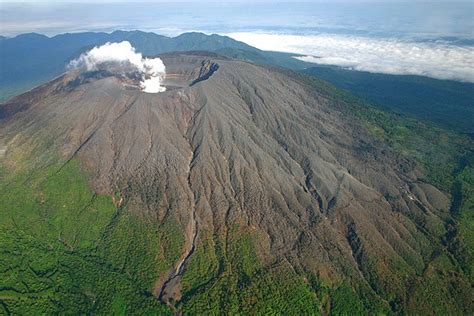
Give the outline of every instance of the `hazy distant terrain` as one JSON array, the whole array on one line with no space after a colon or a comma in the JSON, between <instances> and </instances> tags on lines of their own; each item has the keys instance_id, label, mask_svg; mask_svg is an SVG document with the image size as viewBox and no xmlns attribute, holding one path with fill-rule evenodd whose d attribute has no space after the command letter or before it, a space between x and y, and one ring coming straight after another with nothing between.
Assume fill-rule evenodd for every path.
<instances>
[{"instance_id":1,"label":"hazy distant terrain","mask_svg":"<svg viewBox=\"0 0 474 316\"><path fill-rule=\"evenodd\" d=\"M395 111L410 114L420 119L433 122L455 130L472 134L474 130L474 84L454 81L439 80L420 76L391 75L348 70L337 67L320 66L306 69L303 72L332 83L336 86L348 90L381 106Z\"/></svg>"}]
</instances>

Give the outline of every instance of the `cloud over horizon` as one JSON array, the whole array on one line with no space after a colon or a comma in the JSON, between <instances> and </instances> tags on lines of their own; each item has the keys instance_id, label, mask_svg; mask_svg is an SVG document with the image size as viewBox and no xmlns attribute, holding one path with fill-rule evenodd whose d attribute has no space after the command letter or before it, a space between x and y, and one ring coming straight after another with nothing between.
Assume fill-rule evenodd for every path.
<instances>
[{"instance_id":1,"label":"cloud over horizon","mask_svg":"<svg viewBox=\"0 0 474 316\"><path fill-rule=\"evenodd\" d=\"M118 43L107 43L101 46L97 46L85 53L81 54L78 58L71 61L68 66L69 69L76 69L80 71L89 71L106 70L112 73L117 74L124 75L132 73L138 73L141 77L140 86L143 92L154 93L162 92L166 90L161 84L165 71L165 66L160 58L143 58L142 54L136 52L134 47L127 41L123 41Z\"/></svg>"},{"instance_id":2,"label":"cloud over horizon","mask_svg":"<svg viewBox=\"0 0 474 316\"><path fill-rule=\"evenodd\" d=\"M439 79L445 79L474 82L474 46L459 46L447 44L440 41L436 42L419 42L394 39L387 39L328 34L312 35L295 35L268 33L237 32L225 34L235 39L264 50L282 51L304 55L294 57L303 61L319 64L339 66L361 71L391 74L418 75L431 77Z\"/></svg>"}]
</instances>

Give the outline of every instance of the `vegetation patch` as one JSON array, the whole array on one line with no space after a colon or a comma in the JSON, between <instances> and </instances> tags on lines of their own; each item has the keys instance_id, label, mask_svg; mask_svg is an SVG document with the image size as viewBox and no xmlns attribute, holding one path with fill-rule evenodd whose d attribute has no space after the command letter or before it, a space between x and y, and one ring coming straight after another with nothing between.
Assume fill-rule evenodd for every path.
<instances>
[{"instance_id":1,"label":"vegetation patch","mask_svg":"<svg viewBox=\"0 0 474 316\"><path fill-rule=\"evenodd\" d=\"M308 78L308 81L315 90L339 103L343 103L344 107L352 111L366 129L380 141L402 156L409 158L416 163L424 170L425 182L430 183L451 196L451 204L450 213L444 215L443 222L436 217L426 218L422 224L430 233L432 239L423 273L414 279L407 295L408 303L399 302L397 296L393 297L385 290L377 290L379 295L385 292L382 296L389 300L393 311L413 310L419 313L454 313L463 314L473 310L474 306L471 298L473 294L472 290L474 262L474 140L468 135L441 128L436 125L414 119L409 116L382 110L350 93L315 78ZM464 310L455 310L446 301L458 302L458 306L464 306ZM404 269L399 270L402 275Z\"/></svg>"},{"instance_id":2,"label":"vegetation patch","mask_svg":"<svg viewBox=\"0 0 474 316\"><path fill-rule=\"evenodd\" d=\"M151 227L135 217L125 208L116 209L112 201L112 197L94 194L89 188L87 175L80 170L78 161L74 159L63 165L58 163L32 172L17 172L9 175L4 169L0 182L0 283L0 310L14 314L67 314L105 313L124 314L135 313L142 314L148 312L158 314L168 313L168 309L162 305L150 294L152 282L160 270L159 235Z\"/></svg>"}]
</instances>

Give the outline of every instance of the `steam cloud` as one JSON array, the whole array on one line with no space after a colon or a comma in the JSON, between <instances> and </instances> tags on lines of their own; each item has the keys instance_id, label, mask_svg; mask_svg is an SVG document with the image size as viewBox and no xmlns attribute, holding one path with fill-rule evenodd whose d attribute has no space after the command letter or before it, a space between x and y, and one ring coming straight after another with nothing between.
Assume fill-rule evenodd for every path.
<instances>
[{"instance_id":1,"label":"steam cloud","mask_svg":"<svg viewBox=\"0 0 474 316\"><path fill-rule=\"evenodd\" d=\"M227 34L231 37L261 49L302 54L307 56L299 56L295 58L308 62L346 67L357 70L379 73L421 75L441 79L447 79L474 82L474 46L459 46L440 42L421 42L353 36L327 34L313 35L296 35L240 32Z\"/></svg>"},{"instance_id":2,"label":"steam cloud","mask_svg":"<svg viewBox=\"0 0 474 316\"><path fill-rule=\"evenodd\" d=\"M95 47L89 51L80 55L77 59L70 61L68 69L77 69L81 71L91 71L106 70L112 73L119 74L137 74L141 77L140 86L143 91L149 93L156 93L165 91L167 89L161 85L163 77L165 73L165 66L160 58L143 58L142 54L136 52L134 47L127 41L117 43L107 43L99 47Z\"/></svg>"}]
</instances>

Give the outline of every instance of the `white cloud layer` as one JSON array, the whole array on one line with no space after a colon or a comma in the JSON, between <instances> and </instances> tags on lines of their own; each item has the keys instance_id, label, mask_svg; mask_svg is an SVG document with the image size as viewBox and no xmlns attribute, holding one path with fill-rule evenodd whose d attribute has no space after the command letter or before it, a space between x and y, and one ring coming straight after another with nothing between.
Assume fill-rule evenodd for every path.
<instances>
[{"instance_id":1,"label":"white cloud layer","mask_svg":"<svg viewBox=\"0 0 474 316\"><path fill-rule=\"evenodd\" d=\"M142 54L136 52L134 48L127 40L119 43L107 43L99 47L95 47L89 51L80 55L77 59L73 60L69 63L69 68L74 69L78 69L82 71L90 71L105 70L119 74L138 73L141 77L140 85L143 92L154 93L162 92L166 90L161 84L165 71L165 66L160 58L143 58Z\"/></svg>"},{"instance_id":2,"label":"white cloud layer","mask_svg":"<svg viewBox=\"0 0 474 316\"><path fill-rule=\"evenodd\" d=\"M447 79L474 82L474 46L457 46L439 42L416 42L391 39L382 39L352 36L323 34L319 35L294 35L238 32L225 34L235 39L264 50L282 51L306 55L294 57L303 61L320 64L342 66L357 70L380 73L421 75L441 79Z\"/></svg>"}]
</instances>

